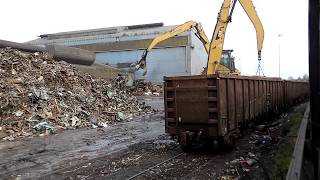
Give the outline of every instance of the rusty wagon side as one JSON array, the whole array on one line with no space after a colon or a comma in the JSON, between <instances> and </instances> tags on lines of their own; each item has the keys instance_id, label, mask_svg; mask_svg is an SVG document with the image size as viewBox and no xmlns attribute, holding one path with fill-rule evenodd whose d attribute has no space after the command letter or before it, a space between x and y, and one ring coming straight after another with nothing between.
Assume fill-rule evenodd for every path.
<instances>
[{"instance_id":1,"label":"rusty wagon side","mask_svg":"<svg viewBox=\"0 0 320 180\"><path fill-rule=\"evenodd\" d=\"M165 109L166 132L177 138L180 144L190 144L196 142L201 142L215 140L222 140L226 143L234 143L234 139L240 128L258 119L271 113L278 113L287 107L308 94L307 82L303 82L285 81L278 78L247 77L245 76L236 77L214 76L182 76L180 77L164 77L164 87L165 93L164 95Z\"/></svg>"}]
</instances>

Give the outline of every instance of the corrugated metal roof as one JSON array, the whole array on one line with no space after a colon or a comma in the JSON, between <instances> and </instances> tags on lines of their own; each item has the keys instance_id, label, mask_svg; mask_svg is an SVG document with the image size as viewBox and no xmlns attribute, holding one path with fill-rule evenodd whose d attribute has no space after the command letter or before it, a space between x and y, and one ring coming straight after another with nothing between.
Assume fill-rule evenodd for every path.
<instances>
[{"instance_id":1,"label":"corrugated metal roof","mask_svg":"<svg viewBox=\"0 0 320 180\"><path fill-rule=\"evenodd\" d=\"M42 37L25 43L35 45L52 44L56 44L72 46L88 44L103 43L108 42L127 41L141 39L152 39L156 36L169 31L177 25L169 26L151 26L148 28L141 28L137 25L133 26L125 26L106 28L78 31L74 31L52 34L42 35ZM134 27L130 29L129 27ZM186 34L181 34L184 35Z\"/></svg>"},{"instance_id":2,"label":"corrugated metal roof","mask_svg":"<svg viewBox=\"0 0 320 180\"><path fill-rule=\"evenodd\" d=\"M128 30L140 29L144 29L158 27L162 27L163 25L163 23L153 23L151 24L143 24L139 25L123 26L113 27L94 29L85 30L75 31L63 32L52 34L46 34L40 35L40 38L53 39L69 38L76 37L91 36L109 34L113 34L121 32Z\"/></svg>"}]
</instances>

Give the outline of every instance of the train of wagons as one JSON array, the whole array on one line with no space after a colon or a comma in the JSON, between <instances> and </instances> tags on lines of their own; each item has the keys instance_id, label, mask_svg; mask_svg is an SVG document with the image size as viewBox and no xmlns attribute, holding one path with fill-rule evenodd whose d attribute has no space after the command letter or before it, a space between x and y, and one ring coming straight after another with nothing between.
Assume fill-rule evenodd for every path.
<instances>
[{"instance_id":1,"label":"train of wagons","mask_svg":"<svg viewBox=\"0 0 320 180\"><path fill-rule=\"evenodd\" d=\"M264 117L274 114L278 114L292 106L307 99L309 94L309 83L305 81L295 81L283 80L279 78L247 77L248 76L218 76L220 75L204 76L201 75L197 76L164 77L164 92L165 114L165 128L167 133L176 138L181 145L188 145L198 143L216 141L226 144L234 145L240 130Z\"/></svg>"}]
</instances>

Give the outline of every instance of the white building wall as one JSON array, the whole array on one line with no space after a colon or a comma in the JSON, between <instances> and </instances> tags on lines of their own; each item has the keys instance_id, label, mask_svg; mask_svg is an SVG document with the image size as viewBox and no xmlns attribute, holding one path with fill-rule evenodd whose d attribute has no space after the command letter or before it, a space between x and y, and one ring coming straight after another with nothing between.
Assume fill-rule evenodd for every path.
<instances>
[{"instance_id":1,"label":"white building wall","mask_svg":"<svg viewBox=\"0 0 320 180\"><path fill-rule=\"evenodd\" d=\"M208 55L205 48L199 38L191 32L192 33L191 38L191 45L192 43L190 50L191 48L191 74L194 75L199 75L207 65Z\"/></svg>"}]
</instances>

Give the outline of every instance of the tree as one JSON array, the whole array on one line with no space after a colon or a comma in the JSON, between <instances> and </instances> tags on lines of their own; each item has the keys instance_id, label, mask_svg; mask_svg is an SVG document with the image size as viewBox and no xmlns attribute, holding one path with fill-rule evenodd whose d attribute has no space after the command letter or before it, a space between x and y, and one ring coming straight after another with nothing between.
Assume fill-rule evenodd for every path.
<instances>
[{"instance_id":1,"label":"tree","mask_svg":"<svg viewBox=\"0 0 320 180\"><path fill-rule=\"evenodd\" d=\"M309 78L308 74L304 74L302 78L303 80L308 81L309 79Z\"/></svg>"}]
</instances>

